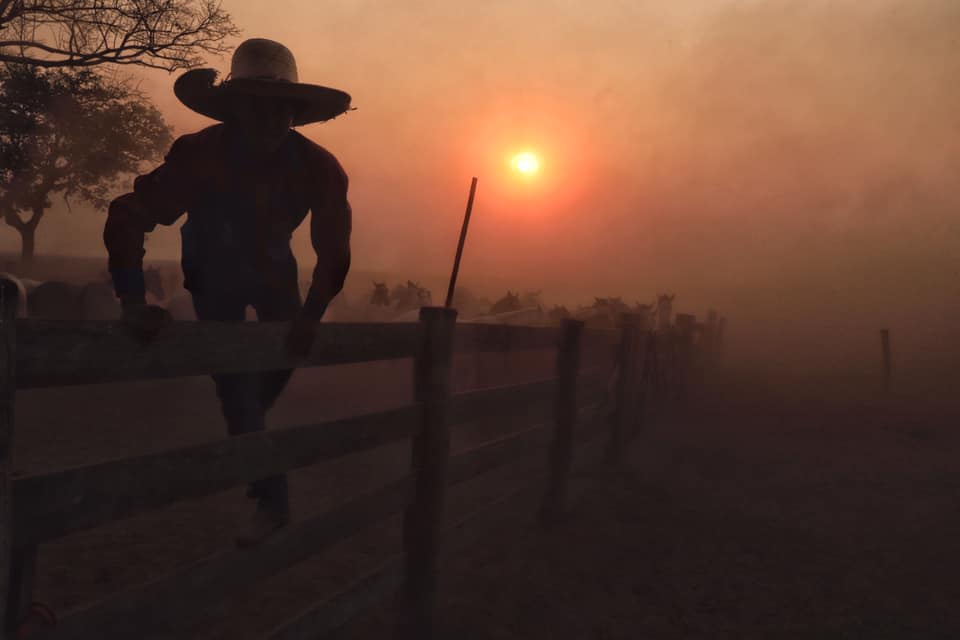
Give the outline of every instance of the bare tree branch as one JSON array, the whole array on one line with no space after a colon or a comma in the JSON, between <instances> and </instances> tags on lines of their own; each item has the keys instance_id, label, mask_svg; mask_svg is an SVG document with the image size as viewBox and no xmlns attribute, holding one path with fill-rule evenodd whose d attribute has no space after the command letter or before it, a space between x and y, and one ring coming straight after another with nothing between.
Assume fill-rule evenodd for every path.
<instances>
[{"instance_id":1,"label":"bare tree branch","mask_svg":"<svg viewBox=\"0 0 960 640\"><path fill-rule=\"evenodd\" d=\"M218 55L227 52L225 40L239 33L228 14L222 10L219 0L0 0L0 62L23 63L47 68L70 67L88 67L108 63L140 66L173 71L202 65L204 54Z\"/></svg>"}]
</instances>

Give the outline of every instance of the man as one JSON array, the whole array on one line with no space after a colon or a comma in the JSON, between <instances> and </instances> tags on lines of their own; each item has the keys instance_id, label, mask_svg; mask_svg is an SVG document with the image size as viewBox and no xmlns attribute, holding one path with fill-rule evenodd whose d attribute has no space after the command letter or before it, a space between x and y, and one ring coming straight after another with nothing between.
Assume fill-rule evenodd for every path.
<instances>
[{"instance_id":1,"label":"man","mask_svg":"<svg viewBox=\"0 0 960 640\"><path fill-rule=\"evenodd\" d=\"M186 211L188 220L181 226L184 285L190 292L198 320L243 322L247 306L252 306L260 321L292 321L285 345L292 355L305 356L310 352L316 326L332 298L341 290L350 264L351 211L347 198L348 178L334 156L290 127L328 120L350 109L350 95L334 89L299 83L293 54L281 44L261 38L244 41L234 52L229 79L215 86L216 71L209 69L187 71L175 83L174 93L188 107L221 123L175 140L162 165L135 180L133 191L112 201L103 235L115 291L121 301L126 328L138 339L148 341L172 321L165 309L145 304L143 275L144 235L158 224L171 225ZM265 415L288 382L292 370L213 376L230 435L264 430ZM253 544L289 522L289 505L286 475L276 475L252 483L247 494L259 500L251 531L237 539L240 544ZM290 237L310 210L310 232L317 260L307 298L301 304L296 261L290 249Z\"/></svg>"}]
</instances>

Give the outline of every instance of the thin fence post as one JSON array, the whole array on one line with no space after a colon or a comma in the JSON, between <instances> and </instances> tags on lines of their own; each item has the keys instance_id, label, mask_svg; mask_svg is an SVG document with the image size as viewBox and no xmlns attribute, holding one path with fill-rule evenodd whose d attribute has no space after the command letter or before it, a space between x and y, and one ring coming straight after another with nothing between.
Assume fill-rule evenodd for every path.
<instances>
[{"instance_id":1,"label":"thin fence post","mask_svg":"<svg viewBox=\"0 0 960 640\"><path fill-rule=\"evenodd\" d=\"M618 354L618 375L616 391L616 408L606 455L608 462L618 464L623 461L636 403L636 359L639 330L639 323L636 314L623 313L620 318L621 330L621 341Z\"/></svg>"},{"instance_id":2,"label":"thin fence post","mask_svg":"<svg viewBox=\"0 0 960 640\"><path fill-rule=\"evenodd\" d=\"M722 365L724 353L724 343L726 327L726 318L721 316L718 321L716 339L716 357L718 365Z\"/></svg>"},{"instance_id":3,"label":"thin fence post","mask_svg":"<svg viewBox=\"0 0 960 640\"><path fill-rule=\"evenodd\" d=\"M674 325L677 344L677 371L676 382L678 398L684 402L687 398L693 383L694 369L694 335L696 328L696 316L689 314L676 314L675 325Z\"/></svg>"},{"instance_id":4,"label":"thin fence post","mask_svg":"<svg viewBox=\"0 0 960 640\"><path fill-rule=\"evenodd\" d=\"M652 376L656 369L656 347L653 340L652 324L648 314L637 314L634 321L637 326L636 349L633 380L636 396L635 411L632 434L638 433L643 426L649 412L648 410L651 403Z\"/></svg>"},{"instance_id":5,"label":"thin fence post","mask_svg":"<svg viewBox=\"0 0 960 640\"><path fill-rule=\"evenodd\" d=\"M14 547L11 551L11 559L9 567L9 588L6 603L6 626L8 631L16 630L33 607L33 594L39 548L33 544L22 547Z\"/></svg>"},{"instance_id":6,"label":"thin fence post","mask_svg":"<svg viewBox=\"0 0 960 640\"><path fill-rule=\"evenodd\" d=\"M663 366L661 362L661 342L658 338L658 331L649 331L641 339L645 346L641 378L641 392L646 403L644 408L647 415L659 410L665 384Z\"/></svg>"},{"instance_id":7,"label":"thin fence post","mask_svg":"<svg viewBox=\"0 0 960 640\"><path fill-rule=\"evenodd\" d=\"M443 307L423 307L420 312L420 339L414 367L415 400L421 411L421 427L412 444L412 467L414 493L404 515L403 529L404 563L405 574L401 594L401 606L397 635L402 640L431 640L433 636L433 617L437 587L437 563L443 519L443 508L449 451L449 438L447 415L450 390L453 333L457 314L455 309Z\"/></svg>"},{"instance_id":8,"label":"thin fence post","mask_svg":"<svg viewBox=\"0 0 960 640\"><path fill-rule=\"evenodd\" d=\"M554 400L554 437L549 456L550 474L547 489L539 515L541 524L548 526L559 520L567 509L567 488L572 459L573 434L578 409L577 398L577 380L580 364L582 331L584 326L583 321L564 319L561 326L561 334L556 362L557 378Z\"/></svg>"},{"instance_id":9,"label":"thin fence post","mask_svg":"<svg viewBox=\"0 0 960 640\"><path fill-rule=\"evenodd\" d=\"M19 584L11 583L11 560L13 556L12 546L14 529L12 519L12 463L11 456L14 431L14 406L16 386L16 322L18 298L18 288L15 283L7 279L0 279L0 604L3 608L3 623L6 630L11 630L16 626L19 616Z\"/></svg>"},{"instance_id":10,"label":"thin fence post","mask_svg":"<svg viewBox=\"0 0 960 640\"><path fill-rule=\"evenodd\" d=\"M881 343L883 363L883 393L889 393L891 386L891 358L890 335L888 329L881 329Z\"/></svg>"}]
</instances>

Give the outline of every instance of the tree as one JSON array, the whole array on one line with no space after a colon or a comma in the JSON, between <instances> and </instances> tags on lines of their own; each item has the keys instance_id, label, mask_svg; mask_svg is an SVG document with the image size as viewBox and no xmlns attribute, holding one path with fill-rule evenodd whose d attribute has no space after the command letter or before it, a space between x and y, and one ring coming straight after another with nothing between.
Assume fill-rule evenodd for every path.
<instances>
[{"instance_id":1,"label":"tree","mask_svg":"<svg viewBox=\"0 0 960 640\"><path fill-rule=\"evenodd\" d=\"M228 14L223 11L217 0L0 0L0 62L31 64L42 67L88 67L106 63L143 66L173 71L197 66L203 62L199 55L205 53L221 54L225 52L223 40L239 33Z\"/></svg>"},{"instance_id":2,"label":"tree","mask_svg":"<svg viewBox=\"0 0 960 640\"><path fill-rule=\"evenodd\" d=\"M61 194L69 207L71 200L80 200L101 208L106 207L110 196L118 190L118 179L140 171L143 162L156 160L170 145L173 136L159 111L127 82L112 79L90 70L53 69L48 71L34 66L9 64L0 68L0 102L5 106L0 112L0 214L5 222L20 233L22 241L22 262L29 263L34 255L36 229L51 203L51 195Z\"/></svg>"}]
</instances>

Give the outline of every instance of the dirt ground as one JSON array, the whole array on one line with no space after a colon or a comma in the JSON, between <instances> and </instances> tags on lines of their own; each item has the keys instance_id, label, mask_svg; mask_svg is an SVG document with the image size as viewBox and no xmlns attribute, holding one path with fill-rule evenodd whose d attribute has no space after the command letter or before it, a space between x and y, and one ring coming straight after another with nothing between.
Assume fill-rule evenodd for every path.
<instances>
[{"instance_id":1,"label":"dirt ground","mask_svg":"<svg viewBox=\"0 0 960 640\"><path fill-rule=\"evenodd\" d=\"M596 456L581 456L570 519L547 532L532 524L538 490L506 505L490 533L444 560L439 615L441 638L591 638L960 638L960 544L960 401L953 393L956 381L911 386L892 398L879 397L872 380L813 376L775 379L729 370L684 403L652 417L634 441L628 466L613 471ZM221 438L223 429L209 380L195 379L18 393L16 459L19 470L34 472ZM37 597L62 611L145 580L227 545L251 509L239 489L73 535L41 547ZM200 616L176 621L165 631L144 629L143 637L254 638L398 550L397 522L393 520L258 585L244 585L212 602ZM272 418L271 428L409 402L409 361L302 371ZM291 480L298 514L323 510L347 496L398 477L408 467L408 447L396 446L294 473ZM484 477L450 494L451 519L529 476L529 465ZM389 604L352 623L342 635L353 640L389 637L395 616ZM541 358L504 366L494 373L518 380L549 376L550 362ZM461 448L512 425L474 425L460 431L453 448ZM466 389L476 383L463 363L457 385Z\"/></svg>"},{"instance_id":2,"label":"dirt ground","mask_svg":"<svg viewBox=\"0 0 960 640\"><path fill-rule=\"evenodd\" d=\"M531 523L532 504L517 505L514 519L505 518L498 534L445 561L439 608L441 638L476 639L804 638L923 639L960 637L960 582L955 575L960 558L960 401L947 395L914 394L891 399L878 398L860 381L818 386L813 379L778 388L749 378L728 379L701 394L693 406L650 424L634 443L628 469L618 474L595 462L577 481L579 494L568 522L546 533ZM387 637L395 615L387 609L352 625L344 637L357 640Z\"/></svg>"}]
</instances>

